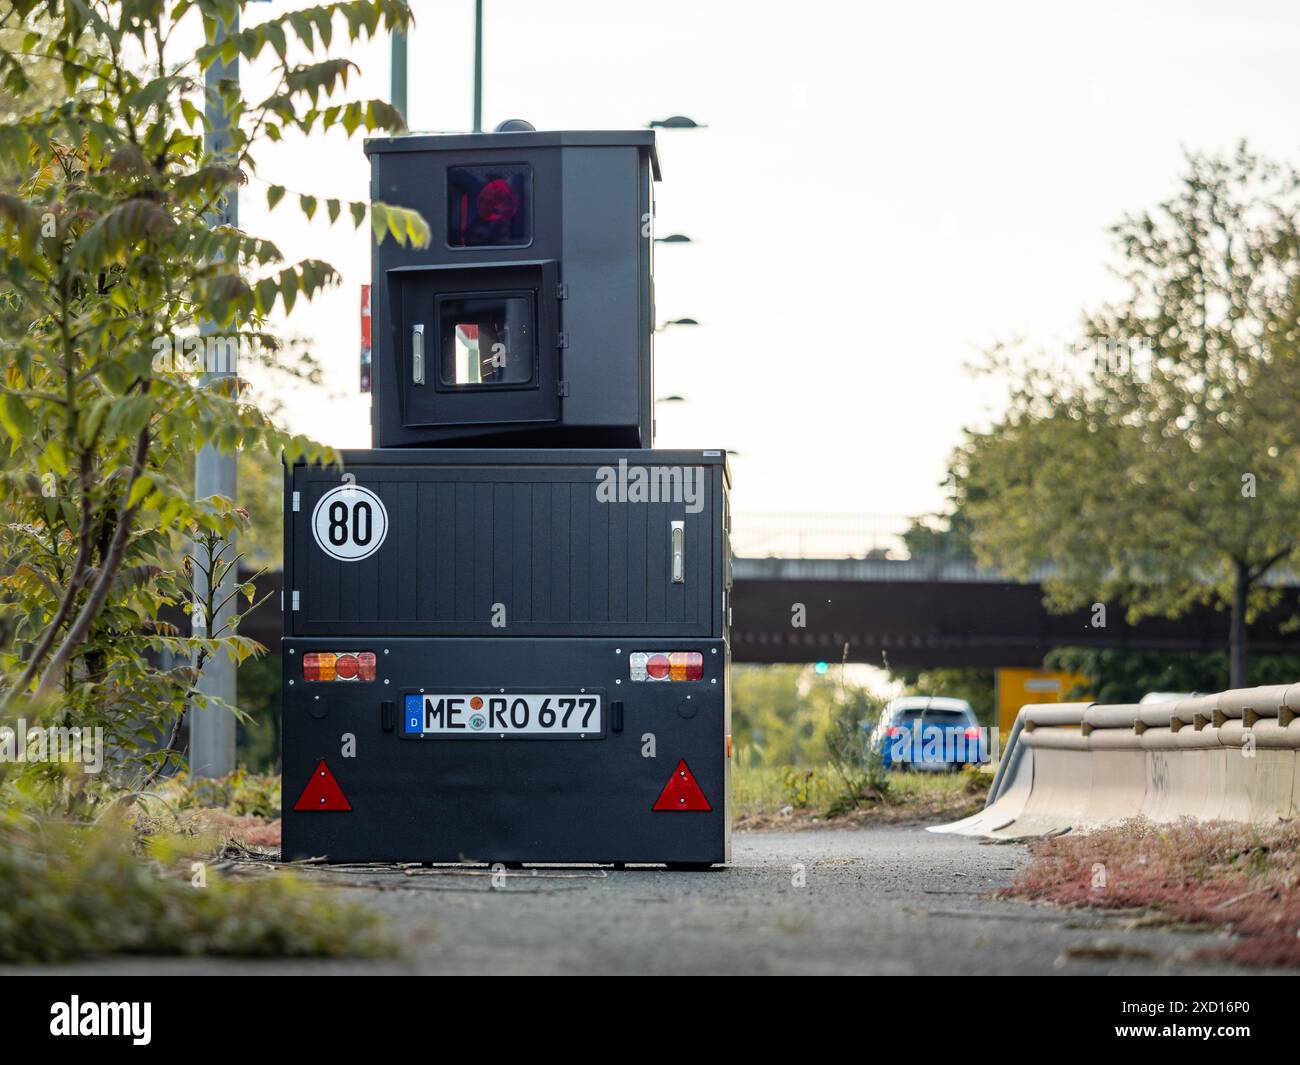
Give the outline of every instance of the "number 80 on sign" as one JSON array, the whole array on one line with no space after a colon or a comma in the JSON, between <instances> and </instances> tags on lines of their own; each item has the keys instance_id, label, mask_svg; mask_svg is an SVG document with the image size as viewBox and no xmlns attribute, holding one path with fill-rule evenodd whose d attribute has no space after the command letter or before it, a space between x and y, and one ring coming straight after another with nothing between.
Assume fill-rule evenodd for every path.
<instances>
[{"instance_id":1,"label":"number 80 on sign","mask_svg":"<svg viewBox=\"0 0 1300 1065\"><path fill-rule=\"evenodd\" d=\"M330 489L320 498L313 511L311 527L316 545L332 558L347 562L360 561L373 555L383 543L388 530L388 516L382 500L371 490L354 484L346 484Z\"/></svg>"}]
</instances>

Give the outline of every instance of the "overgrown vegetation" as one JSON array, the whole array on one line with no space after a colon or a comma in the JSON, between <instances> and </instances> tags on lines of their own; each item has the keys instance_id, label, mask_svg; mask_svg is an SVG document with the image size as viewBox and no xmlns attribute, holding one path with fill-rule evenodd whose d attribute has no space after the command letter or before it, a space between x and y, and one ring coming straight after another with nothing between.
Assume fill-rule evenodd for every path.
<instances>
[{"instance_id":1,"label":"overgrown vegetation","mask_svg":"<svg viewBox=\"0 0 1300 1065\"><path fill-rule=\"evenodd\" d=\"M12 811L0 818L0 945L0 962L49 963L113 953L168 955L303 957L390 955L396 950L372 912L337 900L297 880L292 873L274 873L247 880L223 878L202 871L203 842L176 836L141 837L118 821L91 828L17 815Z\"/></svg>"},{"instance_id":2,"label":"overgrown vegetation","mask_svg":"<svg viewBox=\"0 0 1300 1065\"><path fill-rule=\"evenodd\" d=\"M856 807L844 804L845 788L829 765L765 766L741 753L733 761L733 804L738 828L793 828L880 823L952 820L977 812L982 807L991 777L987 772L970 770L954 773L890 772L887 789L869 794L860 793Z\"/></svg>"},{"instance_id":3,"label":"overgrown vegetation","mask_svg":"<svg viewBox=\"0 0 1300 1065\"><path fill-rule=\"evenodd\" d=\"M975 812L982 804L990 777L985 771L953 774L890 772L884 768L880 751L871 749L870 737L885 701L848 682L848 669L843 663L819 674L813 667L790 665L736 667L733 677L733 799L738 824L743 827L791 827L831 821L842 824L874 819L905 820L955 818Z\"/></svg>"},{"instance_id":4,"label":"overgrown vegetation","mask_svg":"<svg viewBox=\"0 0 1300 1065\"><path fill-rule=\"evenodd\" d=\"M8 521L0 530L0 701L28 721L103 728L116 758L104 781L122 786L157 775L182 714L214 705L195 686L206 657L247 658L261 649L239 635L229 599L195 598L195 577L238 561L223 545L248 519L235 500L217 496L195 500L191 491L194 454L203 446L329 461L330 451L280 431L249 398L242 377L210 375L250 358L292 373L266 317L326 291L338 278L330 264L312 260L286 265L274 244L222 221L225 201L256 169L256 149L269 141L328 130L401 129L401 117L383 101L338 101L355 66L329 54L338 22L339 40L357 41L408 23L401 0L351 0L276 17L230 33L245 0L117 0L67 5L50 0L12 0L0 14L0 27L26 31L0 39L0 83L19 106L16 120L0 128L0 170L26 174L16 191L0 193L0 324L6 343L5 377L0 389L0 429L7 447L0 496ZM423 242L428 229L413 213L376 203L370 210L376 235ZM261 59L276 71L271 95L247 99L228 64ZM65 95L24 109L33 63L60 74ZM163 607L180 604L192 615L192 636L183 636L157 619ZM356 225L365 219L367 204L320 203L331 222L346 210ZM197 52L177 53L176 36L187 23L206 37ZM204 135L224 113L228 143L216 154L205 149ZM305 191L293 198L309 218L319 202ZM205 97L204 73L215 65L224 73ZM272 187L267 202L280 203L288 190ZM76 805L92 787L59 798Z\"/></svg>"},{"instance_id":5,"label":"overgrown vegetation","mask_svg":"<svg viewBox=\"0 0 1300 1065\"><path fill-rule=\"evenodd\" d=\"M812 667L796 665L737 665L732 670L732 732L735 746L752 752L754 758L769 765L821 764L827 759L829 736L842 703L852 704L848 712L862 722L873 722L879 712L879 702L863 689L844 684L841 678L830 672L818 674Z\"/></svg>"},{"instance_id":6,"label":"overgrown vegetation","mask_svg":"<svg viewBox=\"0 0 1300 1065\"><path fill-rule=\"evenodd\" d=\"M1270 826L1185 821L1167 826L1138 819L1119 826L1039 841L1031 845L1032 860L1004 896L1043 900L1063 905L1119 909L1148 908L1175 922L1205 925L1232 933L1233 939L1228 945L1205 948L1203 954L1244 964L1300 967L1300 827L1294 821Z\"/></svg>"},{"instance_id":7,"label":"overgrown vegetation","mask_svg":"<svg viewBox=\"0 0 1300 1065\"><path fill-rule=\"evenodd\" d=\"M193 778L185 773L176 774L157 793L178 810L197 809L220 809L236 816L255 816L269 818L279 818L281 810L281 777L277 774L255 774L241 768L224 778Z\"/></svg>"},{"instance_id":8,"label":"overgrown vegetation","mask_svg":"<svg viewBox=\"0 0 1300 1065\"><path fill-rule=\"evenodd\" d=\"M211 592L241 561L233 545L250 514L230 497L194 498L194 454L204 447L255 458L247 468L265 473L285 458L333 462L331 450L281 430L253 396L241 371L252 361L282 375L311 375L312 362L290 357L268 320L330 290L339 275L321 260L286 263L274 243L238 228L227 210L234 192L257 175L257 153L269 143L341 131L399 131L402 117L383 100L350 99L347 48L409 25L403 0L349 0L271 15L252 26L236 23L249 0L8 0L0 10L0 304L4 356L0 416L0 724L101 731L108 764L96 775L47 759L0 765L0 816L38 819L40 839L6 820L0 895L25 901L0 923L0 957L47 958L116 949L267 953L331 953L333 933L347 933L354 916L287 885L218 885L197 892L139 861L131 834L85 829L184 762L175 746L185 714L227 710L197 688L206 665L221 656L243 663L265 650L238 633L239 619L253 605L251 585ZM271 186L263 192L271 209L295 205L308 219L370 221L375 238L424 244L429 229L415 212L387 205L318 198L309 190ZM271 75L268 95L246 96L236 72L241 61ZM160 619L170 607L191 617L189 635ZM260 476L256 493L260 507L270 480Z\"/></svg>"},{"instance_id":9,"label":"overgrown vegetation","mask_svg":"<svg viewBox=\"0 0 1300 1065\"><path fill-rule=\"evenodd\" d=\"M891 775L884 765L881 749L869 742L869 733L855 701L848 698L841 680L839 697L834 707L826 737L828 775L835 790L826 809L826 815L832 818L884 800L891 786ZM870 723L878 717L877 711Z\"/></svg>"},{"instance_id":10,"label":"overgrown vegetation","mask_svg":"<svg viewBox=\"0 0 1300 1065\"><path fill-rule=\"evenodd\" d=\"M737 667L733 676L732 729L739 764L758 770L778 770L790 801L781 804L805 809L813 793L824 797L821 807L832 817L881 800L890 786L889 774L882 769L879 752L870 750L868 739L883 704L864 689L847 683L844 663L821 674L811 667L777 665Z\"/></svg>"}]
</instances>

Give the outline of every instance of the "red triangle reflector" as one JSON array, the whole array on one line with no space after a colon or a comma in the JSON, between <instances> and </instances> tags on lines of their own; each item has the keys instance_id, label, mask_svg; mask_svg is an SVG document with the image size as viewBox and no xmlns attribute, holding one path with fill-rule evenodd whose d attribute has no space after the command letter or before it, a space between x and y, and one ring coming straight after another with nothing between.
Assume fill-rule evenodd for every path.
<instances>
[{"instance_id":1,"label":"red triangle reflector","mask_svg":"<svg viewBox=\"0 0 1300 1065\"><path fill-rule=\"evenodd\" d=\"M712 808L684 760L680 760L653 807L653 811L711 811Z\"/></svg>"},{"instance_id":2,"label":"red triangle reflector","mask_svg":"<svg viewBox=\"0 0 1300 1065\"><path fill-rule=\"evenodd\" d=\"M325 761L321 760L313 772L310 780L292 809L296 811L351 811L352 807L344 795L337 781L326 765Z\"/></svg>"}]
</instances>

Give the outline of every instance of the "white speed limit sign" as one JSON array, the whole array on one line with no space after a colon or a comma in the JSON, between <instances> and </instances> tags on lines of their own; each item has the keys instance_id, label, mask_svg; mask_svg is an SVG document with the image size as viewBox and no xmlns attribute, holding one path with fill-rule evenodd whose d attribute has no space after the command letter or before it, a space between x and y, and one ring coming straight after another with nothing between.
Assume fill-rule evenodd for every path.
<instances>
[{"instance_id":1,"label":"white speed limit sign","mask_svg":"<svg viewBox=\"0 0 1300 1065\"><path fill-rule=\"evenodd\" d=\"M338 560L349 562L362 560L372 555L383 544L388 528L388 516L383 502L369 489L349 483L327 491L316 504L312 518L313 536L318 546L328 555Z\"/></svg>"}]
</instances>

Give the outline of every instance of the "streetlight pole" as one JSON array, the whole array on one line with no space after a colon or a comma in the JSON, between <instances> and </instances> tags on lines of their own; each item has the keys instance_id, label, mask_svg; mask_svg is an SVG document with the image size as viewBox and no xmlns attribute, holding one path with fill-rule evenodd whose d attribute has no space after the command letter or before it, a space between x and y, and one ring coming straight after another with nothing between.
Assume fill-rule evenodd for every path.
<instances>
[{"instance_id":1,"label":"streetlight pole","mask_svg":"<svg viewBox=\"0 0 1300 1065\"><path fill-rule=\"evenodd\" d=\"M394 29L391 36L390 86L390 99L393 106L400 114L409 128L409 121L407 111L407 34L405 30Z\"/></svg>"},{"instance_id":2,"label":"streetlight pole","mask_svg":"<svg viewBox=\"0 0 1300 1065\"><path fill-rule=\"evenodd\" d=\"M234 771L236 738L235 719L227 709L211 707L190 714L190 771L196 777L221 777ZM218 88L222 80L239 80L239 65L237 56L227 64L218 59L205 72L205 108L207 131L204 136L205 155L216 160L228 156L230 149L230 121ZM237 452L224 453L211 443L200 449L196 462L195 499L221 495L233 501L237 498ZM197 682L198 692L233 706L237 704L236 664L223 654L209 657ZM201 388L218 388L238 373L224 353L230 350L230 344L217 345L204 341L204 352L222 351L222 358L205 358L205 369L200 378ZM232 566L211 601L226 604L213 618L206 618L208 638L220 632L236 609L236 574ZM213 225L238 226L238 187L232 186L210 219ZM209 564L196 545L194 574L197 602L209 601L207 582L202 567ZM237 13L228 28L218 22L217 45L228 35L240 32ZM235 533L231 532L222 556L226 561L236 557ZM215 323L203 319L199 328L201 337L210 337L218 331Z\"/></svg>"},{"instance_id":3,"label":"streetlight pole","mask_svg":"<svg viewBox=\"0 0 1300 1065\"><path fill-rule=\"evenodd\" d=\"M391 37L390 88L390 100L395 109L399 111L409 127L408 104L408 40L406 31L394 30ZM483 0L475 0L474 82L473 87L473 132L482 133L483 24Z\"/></svg>"},{"instance_id":4,"label":"streetlight pole","mask_svg":"<svg viewBox=\"0 0 1300 1065\"><path fill-rule=\"evenodd\" d=\"M475 37L474 70L473 125L473 133L483 133L482 116L483 49L483 0L475 0Z\"/></svg>"}]
</instances>

